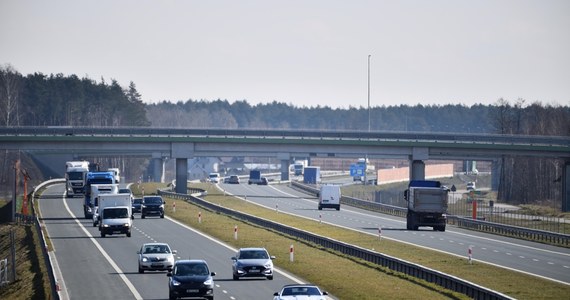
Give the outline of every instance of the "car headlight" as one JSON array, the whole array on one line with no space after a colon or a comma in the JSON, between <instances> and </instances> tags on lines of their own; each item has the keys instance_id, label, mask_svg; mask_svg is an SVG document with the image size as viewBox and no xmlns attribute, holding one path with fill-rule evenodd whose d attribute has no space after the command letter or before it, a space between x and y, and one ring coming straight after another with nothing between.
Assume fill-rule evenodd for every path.
<instances>
[{"instance_id":1,"label":"car headlight","mask_svg":"<svg viewBox=\"0 0 570 300\"><path fill-rule=\"evenodd\" d=\"M160 205L159 209L160 207L160 209L164 209L164 205Z\"/></svg>"},{"instance_id":2,"label":"car headlight","mask_svg":"<svg viewBox=\"0 0 570 300\"><path fill-rule=\"evenodd\" d=\"M272 264L273 263L269 262L265 264L264 267L267 268L272 268Z\"/></svg>"},{"instance_id":3,"label":"car headlight","mask_svg":"<svg viewBox=\"0 0 570 300\"><path fill-rule=\"evenodd\" d=\"M142 259L142 262L147 262L148 260L148 258L146 257L142 257L141 261Z\"/></svg>"},{"instance_id":4,"label":"car headlight","mask_svg":"<svg viewBox=\"0 0 570 300\"><path fill-rule=\"evenodd\" d=\"M206 282L205 280L203 284L209 286L213 285L213 280L214 279L210 278L206 280Z\"/></svg>"},{"instance_id":5,"label":"car headlight","mask_svg":"<svg viewBox=\"0 0 570 300\"><path fill-rule=\"evenodd\" d=\"M146 208L146 205L141 205L141 208Z\"/></svg>"},{"instance_id":6,"label":"car headlight","mask_svg":"<svg viewBox=\"0 0 570 300\"><path fill-rule=\"evenodd\" d=\"M128 227L131 225L128 223L124 223L123 225L124 227Z\"/></svg>"},{"instance_id":7,"label":"car headlight","mask_svg":"<svg viewBox=\"0 0 570 300\"><path fill-rule=\"evenodd\" d=\"M109 227L109 225L107 224L103 224L103 227Z\"/></svg>"},{"instance_id":8,"label":"car headlight","mask_svg":"<svg viewBox=\"0 0 570 300\"><path fill-rule=\"evenodd\" d=\"M169 256L168 258L167 256L167 261L172 262L174 262L174 257L173 256Z\"/></svg>"},{"instance_id":9,"label":"car headlight","mask_svg":"<svg viewBox=\"0 0 570 300\"><path fill-rule=\"evenodd\" d=\"M171 279L171 284L174 286L179 286L181 283L178 281L174 279Z\"/></svg>"}]
</instances>

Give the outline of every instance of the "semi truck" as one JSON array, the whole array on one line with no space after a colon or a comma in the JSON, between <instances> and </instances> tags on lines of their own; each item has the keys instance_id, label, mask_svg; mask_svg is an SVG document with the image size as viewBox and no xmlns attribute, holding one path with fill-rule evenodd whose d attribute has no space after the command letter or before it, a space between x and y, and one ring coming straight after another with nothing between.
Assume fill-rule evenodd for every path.
<instances>
[{"instance_id":1,"label":"semi truck","mask_svg":"<svg viewBox=\"0 0 570 300\"><path fill-rule=\"evenodd\" d=\"M341 190L339 185L322 185L319 191L319 197L318 210L322 210L324 208L333 208L340 211Z\"/></svg>"},{"instance_id":2,"label":"semi truck","mask_svg":"<svg viewBox=\"0 0 570 300\"><path fill-rule=\"evenodd\" d=\"M306 160L298 160L294 162L293 167L293 174L296 176L303 175L305 166L308 166L308 161Z\"/></svg>"},{"instance_id":3,"label":"semi truck","mask_svg":"<svg viewBox=\"0 0 570 300\"><path fill-rule=\"evenodd\" d=\"M375 170L375 166L369 162L368 158L359 158L356 163L356 164L359 169L363 170L363 173L361 177L361 175L357 175L353 176L353 181L365 181L367 176L370 174L372 175L373 174Z\"/></svg>"},{"instance_id":4,"label":"semi truck","mask_svg":"<svg viewBox=\"0 0 570 300\"><path fill-rule=\"evenodd\" d=\"M89 172L89 162L85 161L67 161L66 164L66 171L65 175L66 183L66 197L72 198L76 195L84 195L84 187L86 174Z\"/></svg>"},{"instance_id":5,"label":"semi truck","mask_svg":"<svg viewBox=\"0 0 570 300\"><path fill-rule=\"evenodd\" d=\"M131 237L132 220L134 219L132 212L131 194L121 193L123 194L103 194L99 195L98 204L99 202L97 222L99 226L100 236L104 238L107 235L120 234L124 234L128 237Z\"/></svg>"},{"instance_id":6,"label":"semi truck","mask_svg":"<svg viewBox=\"0 0 570 300\"><path fill-rule=\"evenodd\" d=\"M448 204L448 189L442 186L439 181L417 180L412 180L409 184L407 189L404 193L404 197L407 202L407 230L417 230L421 226L428 226L438 231L445 231L446 223L446 216Z\"/></svg>"},{"instance_id":7,"label":"semi truck","mask_svg":"<svg viewBox=\"0 0 570 300\"><path fill-rule=\"evenodd\" d=\"M84 217L87 219L91 219L93 216L95 204L94 199L96 195L92 195L92 185L115 185L115 178L113 172L87 172L86 179L84 187L84 202L83 206L84 210Z\"/></svg>"},{"instance_id":8,"label":"semi truck","mask_svg":"<svg viewBox=\"0 0 570 300\"><path fill-rule=\"evenodd\" d=\"M106 171L112 172L113 172L113 173L115 177L115 181L116 183L120 183L120 169L118 168L108 168L108 170Z\"/></svg>"}]
</instances>

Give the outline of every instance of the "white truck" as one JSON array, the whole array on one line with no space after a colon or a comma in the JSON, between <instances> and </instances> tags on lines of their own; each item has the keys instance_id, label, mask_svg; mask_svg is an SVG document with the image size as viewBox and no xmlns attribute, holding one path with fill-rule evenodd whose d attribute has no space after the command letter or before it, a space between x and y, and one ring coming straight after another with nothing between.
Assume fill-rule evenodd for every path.
<instances>
[{"instance_id":1,"label":"white truck","mask_svg":"<svg viewBox=\"0 0 570 300\"><path fill-rule=\"evenodd\" d=\"M322 185L318 195L319 199L318 206L318 210L322 210L324 208L333 208L340 211L341 190L339 185Z\"/></svg>"},{"instance_id":2,"label":"white truck","mask_svg":"<svg viewBox=\"0 0 570 300\"><path fill-rule=\"evenodd\" d=\"M118 168L108 168L107 172L112 172L114 174L115 180L116 183L120 183L120 169Z\"/></svg>"},{"instance_id":3,"label":"white truck","mask_svg":"<svg viewBox=\"0 0 570 300\"><path fill-rule=\"evenodd\" d=\"M66 183L66 197L72 198L76 195L84 195L84 187L85 183L86 175L89 171L89 161L67 161L66 164L66 171L65 175Z\"/></svg>"},{"instance_id":4,"label":"white truck","mask_svg":"<svg viewBox=\"0 0 570 300\"><path fill-rule=\"evenodd\" d=\"M121 234L126 234L127 237L131 237L132 220L134 219L132 212L131 194L122 193L124 194L103 194L99 195L99 201L97 222L98 224L101 237L105 237L106 235Z\"/></svg>"},{"instance_id":5,"label":"white truck","mask_svg":"<svg viewBox=\"0 0 570 300\"><path fill-rule=\"evenodd\" d=\"M95 184L90 186L90 191L91 199L93 199L93 206L92 210L93 214L93 220L97 219L99 203L99 199L101 195L108 194L118 194L119 189L119 185L117 184ZM95 223L94 226L96 226Z\"/></svg>"}]
</instances>

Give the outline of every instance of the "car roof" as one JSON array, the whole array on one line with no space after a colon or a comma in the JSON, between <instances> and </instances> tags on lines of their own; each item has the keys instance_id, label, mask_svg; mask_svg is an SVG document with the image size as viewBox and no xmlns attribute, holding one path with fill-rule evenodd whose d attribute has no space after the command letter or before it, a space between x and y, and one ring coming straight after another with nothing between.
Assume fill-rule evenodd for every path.
<instances>
[{"instance_id":1,"label":"car roof","mask_svg":"<svg viewBox=\"0 0 570 300\"><path fill-rule=\"evenodd\" d=\"M240 248L239 251L244 251L259 250L268 251L265 248L261 247L249 247L245 248Z\"/></svg>"},{"instance_id":2,"label":"car roof","mask_svg":"<svg viewBox=\"0 0 570 300\"><path fill-rule=\"evenodd\" d=\"M144 243L143 246L152 246L165 245L170 246L166 243L154 242L150 243Z\"/></svg>"},{"instance_id":3,"label":"car roof","mask_svg":"<svg viewBox=\"0 0 570 300\"><path fill-rule=\"evenodd\" d=\"M198 259L185 259L183 260L178 260L174 263L177 264L187 264L198 263L202 263L206 264L208 263L204 260Z\"/></svg>"}]
</instances>

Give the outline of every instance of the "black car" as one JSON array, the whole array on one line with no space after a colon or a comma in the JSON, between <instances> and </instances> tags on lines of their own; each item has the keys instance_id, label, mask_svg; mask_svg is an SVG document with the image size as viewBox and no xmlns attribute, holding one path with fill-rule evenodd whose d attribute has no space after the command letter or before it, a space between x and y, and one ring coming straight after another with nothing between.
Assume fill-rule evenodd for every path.
<instances>
[{"instance_id":1,"label":"black car","mask_svg":"<svg viewBox=\"0 0 570 300\"><path fill-rule=\"evenodd\" d=\"M135 213L141 213L142 209L142 198L134 198L132 204L132 212Z\"/></svg>"},{"instance_id":2,"label":"black car","mask_svg":"<svg viewBox=\"0 0 570 300\"><path fill-rule=\"evenodd\" d=\"M144 196L142 200L141 214L141 218L145 219L144 218L148 215L151 215L160 216L160 218L164 218L164 205L165 203L161 196Z\"/></svg>"},{"instance_id":3,"label":"black car","mask_svg":"<svg viewBox=\"0 0 570 300\"><path fill-rule=\"evenodd\" d=\"M172 271L167 273L169 280L169 299L174 299L186 297L202 297L210 300L214 299L214 281L212 277L216 275L216 273L210 271L207 263L203 260L177 260L174 265Z\"/></svg>"}]
</instances>

